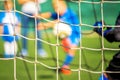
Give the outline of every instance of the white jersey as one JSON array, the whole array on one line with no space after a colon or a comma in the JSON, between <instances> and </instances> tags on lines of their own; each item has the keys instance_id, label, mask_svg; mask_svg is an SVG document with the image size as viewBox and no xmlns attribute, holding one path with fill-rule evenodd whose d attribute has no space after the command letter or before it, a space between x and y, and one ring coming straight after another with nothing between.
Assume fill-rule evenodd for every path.
<instances>
[{"instance_id":1,"label":"white jersey","mask_svg":"<svg viewBox=\"0 0 120 80\"><path fill-rule=\"evenodd\" d=\"M33 14L37 14L40 10L40 8L38 4L32 1L28 1L30 2L25 2L27 3L23 4L22 9L23 12Z\"/></svg>"},{"instance_id":2,"label":"white jersey","mask_svg":"<svg viewBox=\"0 0 120 80\"><path fill-rule=\"evenodd\" d=\"M3 39L6 41L7 41L11 42L14 41L14 37L12 35L14 34L14 28L17 27L18 24L20 24L20 17L18 13L12 12L1 12L0 15L0 24L4 25L3 26L3 34L7 34L12 36L4 36L3 35Z\"/></svg>"},{"instance_id":3,"label":"white jersey","mask_svg":"<svg viewBox=\"0 0 120 80\"><path fill-rule=\"evenodd\" d=\"M18 24L19 22L19 21L16 15L13 15L15 14L11 12L7 12L6 14L5 12L5 15L2 21L3 24L7 26L8 26L8 33L11 35L15 34L14 33L13 29L14 25Z\"/></svg>"}]
</instances>

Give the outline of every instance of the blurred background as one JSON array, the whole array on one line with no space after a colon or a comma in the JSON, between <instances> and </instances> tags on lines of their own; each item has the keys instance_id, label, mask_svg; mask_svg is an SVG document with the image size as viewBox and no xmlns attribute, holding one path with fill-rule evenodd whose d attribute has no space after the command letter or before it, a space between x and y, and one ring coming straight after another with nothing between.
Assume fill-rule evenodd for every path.
<instances>
[{"instance_id":1,"label":"blurred background","mask_svg":"<svg viewBox=\"0 0 120 80\"><path fill-rule=\"evenodd\" d=\"M42 35L41 41L45 50L46 50L48 54L48 58L42 58L37 55L37 58L35 54L36 52L36 41L30 39L35 39L35 28L33 23L29 24L30 26L28 35L27 39L28 43L28 51L29 55L23 58L19 56L22 48L21 39L25 37L20 36L20 40L18 42L17 40L18 48L17 57L12 59L4 59L3 54L4 56L4 48L3 44L2 35L0 35L0 45L1 43L0 52L0 79L3 80L15 80L15 77L17 78L16 80L57 80L57 77L58 76L58 80L98 80L98 79L102 72L102 66L105 69L108 65L109 61L111 60L113 56L118 50L96 50L100 49L104 46L104 48L113 49L119 49L119 42L115 42L111 43L107 42L104 38L104 44L103 46L102 43L102 38L94 32L92 31L93 29L94 28L89 26L93 26L96 21L100 21L102 20L102 16L103 14L103 20L105 21L106 25L114 26L117 17L120 12L120 0L103 0L103 2L100 1L102 0L82 0L79 4L78 0L66 0L67 6L73 10L77 15L79 18L81 25L81 29L82 35L81 42L80 44L82 48L78 49L74 59L71 65L72 73L69 77L69 75L64 75L60 73L58 75L57 74L56 71L57 64L62 65L65 55L63 50L61 46L57 46L58 48L58 56L57 58L56 51L56 46L50 45L51 44L55 44L57 41L56 37L52 34L52 29L43 30L41 31ZM40 13L50 11L50 12L54 12L52 5L52 0L46 0L38 4L40 5L41 9ZM21 6L18 2L17 0L13 0L14 4L14 8L20 15L22 19L22 15L24 15L21 11ZM0 1L0 12L4 11L3 2L3 1L4 0ZM46 22L45 18L40 20L42 22ZM101 7L103 11L102 15L101 12ZM96 2L96 4L92 4L92 2ZM23 28L21 25L21 33ZM79 70L80 66L83 69ZM102 51L104 55L100 55L102 54ZM93 49L97 49L95 50L91 50ZM102 60L104 60L103 62L102 64ZM51 20L53 19L48 19Z\"/></svg>"}]
</instances>

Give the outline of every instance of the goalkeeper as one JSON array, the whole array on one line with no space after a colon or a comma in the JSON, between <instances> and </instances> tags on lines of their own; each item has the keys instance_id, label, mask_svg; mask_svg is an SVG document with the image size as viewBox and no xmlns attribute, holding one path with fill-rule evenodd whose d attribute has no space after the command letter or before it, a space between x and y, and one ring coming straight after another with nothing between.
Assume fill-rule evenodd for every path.
<instances>
[{"instance_id":1,"label":"goalkeeper","mask_svg":"<svg viewBox=\"0 0 120 80\"><path fill-rule=\"evenodd\" d=\"M106 71L112 71L114 73L106 73L108 72L105 73L101 76L100 76L99 80L120 80L120 50L118 53L114 55L112 60L110 61L109 65L106 69Z\"/></svg>"},{"instance_id":2,"label":"goalkeeper","mask_svg":"<svg viewBox=\"0 0 120 80\"><path fill-rule=\"evenodd\" d=\"M80 24L79 23L78 17L77 16L71 9L67 8L67 6L64 0L58 1L58 5L55 0L53 0L53 7L55 11L54 13L46 12L47 13L42 13L39 15L45 18L49 18L51 17L55 22L59 21L58 22L63 22L69 24L73 24L71 25L70 25L72 30L72 34L68 37L65 38L61 40L61 45L62 43L63 49L64 49L66 53L66 57L62 66L60 70L63 74L70 74L71 72L70 68L69 66L73 59L75 55L76 50L70 49L73 48L77 48L79 44L80 38L80 31L79 26L74 26L76 25ZM45 28L48 27L46 28L51 27L53 27L54 24L50 22L46 23L40 23L39 26L40 26L39 29L43 29L44 27L41 26L45 26ZM58 19L59 16L59 20Z\"/></svg>"},{"instance_id":3,"label":"goalkeeper","mask_svg":"<svg viewBox=\"0 0 120 80\"><path fill-rule=\"evenodd\" d=\"M119 27L112 28L112 27L103 28L103 34L104 38L110 42L120 42L120 26L119 28L120 24L120 14L119 14L116 20L116 21L115 25ZM96 32L100 35L102 36L102 21L99 21L95 23L94 26L98 26L99 27L95 27L94 30Z\"/></svg>"},{"instance_id":4,"label":"goalkeeper","mask_svg":"<svg viewBox=\"0 0 120 80\"><path fill-rule=\"evenodd\" d=\"M19 14L12 11L13 5L12 1L10 0L6 0L8 1L4 1L5 12L0 12L0 33L5 35L6 36L2 36L2 37L4 41L4 57L6 58L10 58L14 57L14 54L17 53L17 45L15 39L16 39L17 41L18 37L13 35L16 35L19 31L20 33L20 16L18 15Z\"/></svg>"}]
</instances>

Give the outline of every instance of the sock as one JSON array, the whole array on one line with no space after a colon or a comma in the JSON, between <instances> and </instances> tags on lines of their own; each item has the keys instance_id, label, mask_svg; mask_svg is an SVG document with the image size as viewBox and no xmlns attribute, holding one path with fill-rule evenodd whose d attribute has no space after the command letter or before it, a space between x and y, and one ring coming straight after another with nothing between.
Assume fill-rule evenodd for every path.
<instances>
[{"instance_id":1,"label":"sock","mask_svg":"<svg viewBox=\"0 0 120 80\"><path fill-rule=\"evenodd\" d=\"M73 59L73 56L72 56L68 54L67 54L63 65L69 65Z\"/></svg>"}]
</instances>

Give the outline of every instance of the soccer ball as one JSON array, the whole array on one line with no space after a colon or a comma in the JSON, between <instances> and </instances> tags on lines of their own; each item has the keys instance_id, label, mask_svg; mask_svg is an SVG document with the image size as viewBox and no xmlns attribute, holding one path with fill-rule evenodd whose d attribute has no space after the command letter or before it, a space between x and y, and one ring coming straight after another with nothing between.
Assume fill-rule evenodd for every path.
<instances>
[{"instance_id":1,"label":"soccer ball","mask_svg":"<svg viewBox=\"0 0 120 80\"><path fill-rule=\"evenodd\" d=\"M54 35L59 37L61 39L65 38L71 35L72 31L71 27L67 24L63 23L59 22L61 23L57 23L54 25L53 32Z\"/></svg>"}]
</instances>

